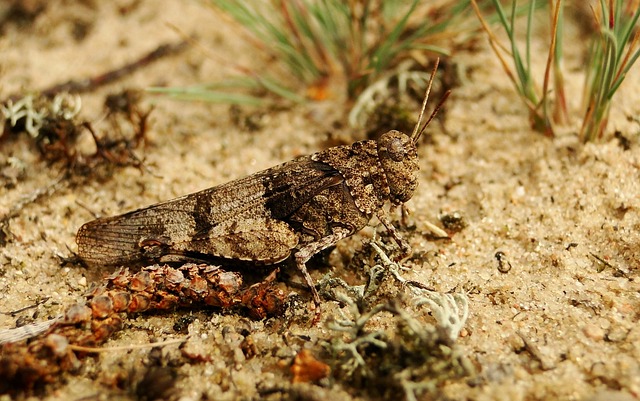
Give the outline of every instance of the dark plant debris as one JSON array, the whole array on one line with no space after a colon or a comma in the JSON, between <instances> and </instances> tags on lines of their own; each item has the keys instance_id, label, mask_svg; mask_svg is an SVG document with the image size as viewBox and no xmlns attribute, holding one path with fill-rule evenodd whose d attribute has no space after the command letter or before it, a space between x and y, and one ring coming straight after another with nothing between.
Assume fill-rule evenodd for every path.
<instances>
[{"instance_id":1,"label":"dark plant debris","mask_svg":"<svg viewBox=\"0 0 640 401\"><path fill-rule=\"evenodd\" d=\"M78 117L81 109L81 98L66 93L57 95L52 98L28 95L16 102L9 100L1 107L5 125L0 140L17 140L16 134L25 132L32 138L41 156L48 164L60 166L70 176L108 177L111 167L130 166L143 167L140 159L134 154L134 150L144 143L149 124L148 120L151 110L140 106L141 97L140 92L128 89L120 93L108 95L105 101L106 127L99 134L89 122L83 121ZM87 149L87 144L83 140L87 134L92 138L93 149ZM19 173L7 171L8 178L19 177Z\"/></svg>"},{"instance_id":2,"label":"dark plant debris","mask_svg":"<svg viewBox=\"0 0 640 401\"><path fill-rule=\"evenodd\" d=\"M108 277L102 284L92 289L86 296L86 301L70 306L62 317L53 320L47 331L29 340L11 341L23 337L20 332L31 329L29 327L0 332L0 394L38 393L47 384L58 383L64 372L77 372L82 365L81 359L88 353L85 347L97 347L123 328L125 318L132 314L145 312L171 311L179 307L194 307L240 308L246 310L249 315L258 319L281 314L284 306L284 292L274 284L275 272L262 282L249 286L245 285L239 273L225 271L216 266L206 265L186 264L178 268L156 265L147 267L136 273L131 273L127 270L121 270Z\"/></svg>"}]
</instances>

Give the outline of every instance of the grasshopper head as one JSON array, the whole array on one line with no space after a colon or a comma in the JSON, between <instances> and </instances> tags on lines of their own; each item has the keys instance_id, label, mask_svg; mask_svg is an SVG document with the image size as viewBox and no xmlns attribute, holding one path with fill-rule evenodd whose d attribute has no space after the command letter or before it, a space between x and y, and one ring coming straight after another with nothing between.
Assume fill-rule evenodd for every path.
<instances>
[{"instance_id":1,"label":"grasshopper head","mask_svg":"<svg viewBox=\"0 0 640 401\"><path fill-rule=\"evenodd\" d=\"M417 186L417 174L419 167L416 145L412 139L407 135L401 132L395 130L391 130L380 137L377 143L377 148L379 160L384 170L390 191L390 200L394 203L403 203L407 201L412 197Z\"/></svg>"},{"instance_id":2,"label":"grasshopper head","mask_svg":"<svg viewBox=\"0 0 640 401\"><path fill-rule=\"evenodd\" d=\"M413 131L410 136L396 130L392 130L384 134L377 142L378 157L385 173L390 191L389 200L394 203L404 203L412 197L417 186L417 174L419 167L417 152L417 144L421 135L434 117L450 93L450 91L446 92L426 122L422 126L422 121L433 82L438 67L439 59L437 59L428 83L418 120Z\"/></svg>"}]
</instances>

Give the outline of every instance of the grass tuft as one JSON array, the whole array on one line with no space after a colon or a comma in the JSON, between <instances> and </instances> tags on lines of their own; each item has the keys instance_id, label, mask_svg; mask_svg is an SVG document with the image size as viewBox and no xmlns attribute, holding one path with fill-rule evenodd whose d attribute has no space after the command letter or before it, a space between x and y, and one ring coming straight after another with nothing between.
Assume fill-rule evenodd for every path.
<instances>
[{"instance_id":1,"label":"grass tuft","mask_svg":"<svg viewBox=\"0 0 640 401\"><path fill-rule=\"evenodd\" d=\"M640 32L637 28L637 22L640 15L640 6L630 1L616 0L600 0L598 8L593 10L595 20L599 29L594 36L590 50L589 57L588 71L585 84L585 113L580 134L581 138L586 142L603 138L607 127L612 98L622 83L628 72L640 55Z\"/></svg>"},{"instance_id":2,"label":"grass tuft","mask_svg":"<svg viewBox=\"0 0 640 401\"><path fill-rule=\"evenodd\" d=\"M554 125L568 123L567 98L564 88L564 78L562 74L562 39L564 19L564 0L548 0L549 8L551 34L548 47L546 66L541 90L536 84L532 76L531 63L531 34L535 11L545 5L544 2L529 1L522 7L527 7L525 31L524 50L519 47L516 32L517 1L512 1L509 18L499 0L491 0L499 18L498 23L505 32L509 42L508 47L501 43L482 14L476 0L471 0L475 11L504 70L528 108L532 128L548 136L554 136ZM640 12L640 7L635 1L613 0L599 0L598 6L593 11L597 29L593 34L587 63L585 88L583 97L584 115L580 132L581 139L586 142L604 138L612 99L630 69L640 55L640 37L636 27Z\"/></svg>"},{"instance_id":3,"label":"grass tuft","mask_svg":"<svg viewBox=\"0 0 640 401\"><path fill-rule=\"evenodd\" d=\"M404 62L411 60L425 65L424 52L447 55L453 40L477 28L469 8L470 0L450 0L437 4L416 0L399 2L394 0L366 0L357 2L337 0L297 0L291 1L273 0L257 2L242 0L210 0L212 7L227 16L240 26L239 34L251 44L257 56L264 60L259 71L231 63L233 69L238 72L237 77L223 84L203 85L190 88L157 88L151 90L183 99L242 104L264 104L268 98L298 103L310 100L343 99L350 105L373 83L385 78ZM228 94L239 90L243 92L241 96Z\"/></svg>"},{"instance_id":4,"label":"grass tuft","mask_svg":"<svg viewBox=\"0 0 640 401\"><path fill-rule=\"evenodd\" d=\"M514 85L518 93L529 110L530 121L532 128L549 136L553 136L553 130L552 121L549 110L549 100L547 96L549 84L550 68L556 55L558 26L561 22L558 18L560 12L552 13L554 27L551 37L551 42L543 86L543 91L539 92L536 88L535 82L532 76L531 57L531 35L533 24L533 18L535 11L542 5L534 0L529 1L526 6L526 37L523 50L519 49L516 28L516 18L519 14L516 0L512 2L509 18L506 12L499 0L491 0L498 16L498 23L505 30L510 46L503 45L496 36L481 12L476 0L471 0L474 9L485 31L488 35L491 47L498 58L505 72ZM555 9L560 11L562 0L557 0ZM506 61L507 57L512 57L513 67ZM561 74L560 69L556 68L557 74Z\"/></svg>"}]
</instances>

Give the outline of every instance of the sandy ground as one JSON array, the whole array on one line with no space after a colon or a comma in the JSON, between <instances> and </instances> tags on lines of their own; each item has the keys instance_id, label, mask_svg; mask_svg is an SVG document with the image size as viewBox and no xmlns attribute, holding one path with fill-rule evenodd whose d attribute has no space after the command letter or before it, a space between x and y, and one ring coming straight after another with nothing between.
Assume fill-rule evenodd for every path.
<instances>
[{"instance_id":1,"label":"sandy ground","mask_svg":"<svg viewBox=\"0 0 640 401\"><path fill-rule=\"evenodd\" d=\"M638 73L633 71L619 91L609 126L631 141L626 150L617 139L583 146L576 138L577 124L564 128L557 138L549 139L529 130L526 112L484 41L474 53L458 53L447 60L459 67L460 83L446 104L441 121L430 126L430 139L420 147L421 172L418 192L408 204L417 229L404 234L419 257L407 262L413 269L404 276L425 283L441 292L464 292L468 295L470 316L455 345L474 367L471 376L448 380L424 396L439 399L505 400L564 399L637 399L640 395L640 289L638 278L640 212L640 169ZM69 256L75 248L76 229L94 217L85 207L101 215L112 215L222 183L322 148L330 130L323 113L337 113L330 106L309 105L262 115L259 129L251 132L233 123L228 108L146 97L145 104L154 104L148 147L137 151L144 160L146 172L132 167L115 170L111 179L63 189L23 208L10 222L8 240L0 249L0 312L14 311L49 297L47 302L16 315L0 314L0 329L59 315L107 272L73 266L61 267L58 256ZM83 96L83 117L91 122L101 119L103 95L125 88L143 88L154 85L184 85L221 79L229 72L224 59L252 63L251 55L219 16L197 2L160 1L54 2L27 28L9 24L0 38L0 90L2 97L100 73L134 59L162 43L180 40L168 24L181 27L188 34L196 33L210 54L194 49L156 63L111 86ZM256 322L236 313L195 310L133 317L106 347L148 343L153 339L190 338L187 348L203 361L178 364L173 399L260 399L264 389L281 389L270 393L270 397L357 399L378 398L334 377L291 388L289 366L297 352L305 347L322 356L320 344L335 335L323 324L312 328L306 319L290 318L310 307L308 292L291 287L287 290L300 295L285 316ZM65 375L39 395L45 399L135 399L151 390L115 382L116 371L134 376L151 357L148 349L110 352L86 359L78 373ZM41 161L28 137L1 143L0 164L6 165L10 156L27 166L15 186L5 184L0 189L0 215L8 212L20 199L54 182L60 171ZM567 49L567 80L573 120L577 121L582 74L579 67L583 48ZM431 241L425 222L439 224L438 215L456 211L463 215L467 226L447 241ZM340 277L340 266L372 235L370 229L338 246L329 259L333 267L313 274L317 278L329 271ZM240 349L248 331L258 353L250 358ZM342 308L334 301L326 301L325 320ZM165 360L180 359L175 344L163 350ZM496 252L511 269L501 274ZM186 328L175 329L178 322L185 322ZM83 28L86 37L74 39Z\"/></svg>"}]
</instances>

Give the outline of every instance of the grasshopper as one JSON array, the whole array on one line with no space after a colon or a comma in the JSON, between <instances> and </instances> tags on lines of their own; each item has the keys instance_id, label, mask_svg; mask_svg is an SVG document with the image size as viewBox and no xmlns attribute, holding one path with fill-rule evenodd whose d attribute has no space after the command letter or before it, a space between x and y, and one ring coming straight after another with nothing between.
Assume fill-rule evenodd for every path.
<instances>
[{"instance_id":1,"label":"grasshopper","mask_svg":"<svg viewBox=\"0 0 640 401\"><path fill-rule=\"evenodd\" d=\"M358 141L350 145L332 147L285 163L234 181L117 216L96 219L83 225L77 232L78 256L89 265L119 265L200 260L225 264L256 265L275 265L292 257L310 289L319 314L320 297L305 265L313 255L360 231L374 215L386 227L406 255L411 249L387 218L383 208L386 202L400 206L412 197L418 184L419 161L417 151L418 140L447 97L448 91L425 124L421 125L437 66L437 61L428 84L418 121L410 136L392 129L377 140Z\"/></svg>"}]
</instances>

